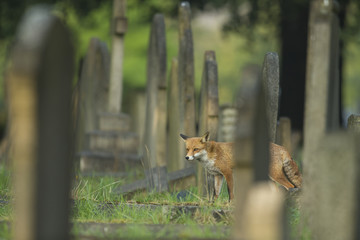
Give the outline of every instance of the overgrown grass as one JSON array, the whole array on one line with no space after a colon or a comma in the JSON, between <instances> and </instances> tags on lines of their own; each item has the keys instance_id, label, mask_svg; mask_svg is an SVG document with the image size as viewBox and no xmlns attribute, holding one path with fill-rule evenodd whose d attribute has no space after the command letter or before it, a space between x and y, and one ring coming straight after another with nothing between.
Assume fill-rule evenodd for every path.
<instances>
[{"instance_id":1,"label":"overgrown grass","mask_svg":"<svg viewBox=\"0 0 360 240\"><path fill-rule=\"evenodd\" d=\"M154 238L163 236L162 234L166 231L166 237L170 236L169 229L155 233L151 232L141 231L137 225L142 224L162 224L172 226L179 224L187 226L185 231L181 233L181 237L185 238L190 237L203 237L224 238L228 237L229 232L218 231L214 236L213 230L210 226L217 226L232 225L233 219L224 219L219 222L215 220L212 213L219 208L227 210L233 209L233 205L228 203L228 196L226 185L224 185L219 199L212 204L204 197L198 196L196 187L181 191L158 193L137 193L129 200L116 193L114 190L127 182L125 178L109 177L85 177L79 176L74 182L71 192L73 200L72 213L71 220L75 223L75 227L72 233L77 234L80 230L76 230L76 223L87 222L112 223L123 223L130 224L126 231L122 231L116 234L117 237L147 237ZM0 220L11 221L13 212L11 201L11 176L8 170L4 166L0 165L0 194L2 198L0 204ZM295 239L307 240L311 239L309 231L305 229L300 230L300 211L297 205L289 208L289 224L291 228L291 236ZM171 208L171 206L188 205L198 205L201 209L194 214L185 214L181 212L175 212L168 210L167 205ZM0 224L0 239L10 239L10 231L7 224ZM135 203L141 203L162 206L151 208L138 208L134 207Z\"/></svg>"},{"instance_id":2,"label":"overgrown grass","mask_svg":"<svg viewBox=\"0 0 360 240\"><path fill-rule=\"evenodd\" d=\"M222 208L230 209L231 207L227 201L228 197L226 191L222 191L221 195L215 203L210 203L206 198L197 196L197 188L194 187L181 192L147 193L137 193L131 197L131 200L127 200L115 192L115 189L123 184L125 180L112 177L95 178L91 177L79 177L76 181L72 190L72 196L74 200L73 213L73 220L82 222L89 221L102 222L125 223L167 224L169 223L190 224L216 224L215 220L212 216L211 210ZM143 208L139 209L131 206L136 203L159 205L193 205L204 206L208 209L197 213L193 216L182 214L178 214L175 218L172 212L164 213L162 208L149 209ZM185 198L180 198L180 194Z\"/></svg>"}]
</instances>

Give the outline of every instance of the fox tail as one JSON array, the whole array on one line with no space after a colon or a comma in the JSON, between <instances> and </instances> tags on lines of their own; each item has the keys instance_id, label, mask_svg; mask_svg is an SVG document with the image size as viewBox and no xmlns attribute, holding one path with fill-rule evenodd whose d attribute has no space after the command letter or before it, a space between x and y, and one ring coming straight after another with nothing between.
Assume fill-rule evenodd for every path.
<instances>
[{"instance_id":1,"label":"fox tail","mask_svg":"<svg viewBox=\"0 0 360 240\"><path fill-rule=\"evenodd\" d=\"M291 183L297 188L301 188L302 184L302 177L300 173L297 165L293 159L286 157L283 162L283 169L285 174Z\"/></svg>"}]
</instances>

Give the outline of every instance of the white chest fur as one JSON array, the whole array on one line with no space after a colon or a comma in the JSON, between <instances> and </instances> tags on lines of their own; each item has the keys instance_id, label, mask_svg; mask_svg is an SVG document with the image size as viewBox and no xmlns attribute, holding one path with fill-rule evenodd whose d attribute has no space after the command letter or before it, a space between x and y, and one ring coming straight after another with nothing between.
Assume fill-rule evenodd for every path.
<instances>
[{"instance_id":1,"label":"white chest fur","mask_svg":"<svg viewBox=\"0 0 360 240\"><path fill-rule=\"evenodd\" d=\"M215 166L215 159L209 158L207 152L204 150L203 150L196 154L195 153L195 158L200 161L203 166L210 174L215 175L222 174L220 170L220 169Z\"/></svg>"}]
</instances>

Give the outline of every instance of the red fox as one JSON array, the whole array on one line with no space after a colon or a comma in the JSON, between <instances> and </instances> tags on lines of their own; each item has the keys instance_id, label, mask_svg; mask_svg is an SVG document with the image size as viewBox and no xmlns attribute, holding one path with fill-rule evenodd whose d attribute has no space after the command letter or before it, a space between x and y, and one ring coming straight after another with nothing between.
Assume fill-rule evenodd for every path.
<instances>
[{"instance_id":1,"label":"red fox","mask_svg":"<svg viewBox=\"0 0 360 240\"><path fill-rule=\"evenodd\" d=\"M234 167L233 156L233 143L209 141L209 131L201 137L188 137L182 134L180 134L186 144L186 149L187 153L185 158L189 161L197 160L202 163L204 167L209 173L214 175L215 193L215 199L217 199L220 193L223 179L224 176L227 183L229 195L229 202L234 198L233 187L233 177L232 168ZM270 179L284 186L287 190L291 188L301 188L302 179L296 163L292 159L287 150L283 147L274 143L270 143L270 156L271 156L269 168L269 175Z\"/></svg>"}]
</instances>

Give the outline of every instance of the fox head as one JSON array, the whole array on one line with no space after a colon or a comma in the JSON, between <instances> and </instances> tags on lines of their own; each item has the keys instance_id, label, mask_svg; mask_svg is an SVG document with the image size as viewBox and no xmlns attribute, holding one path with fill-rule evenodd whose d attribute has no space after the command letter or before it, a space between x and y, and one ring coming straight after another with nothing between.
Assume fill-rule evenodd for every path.
<instances>
[{"instance_id":1,"label":"fox head","mask_svg":"<svg viewBox=\"0 0 360 240\"><path fill-rule=\"evenodd\" d=\"M209 132L207 132L201 137L189 137L182 134L180 134L181 137L184 141L186 145L186 149L187 153L186 154L185 159L189 161L198 160L207 153L205 147L206 149L206 144L209 140Z\"/></svg>"}]
</instances>

